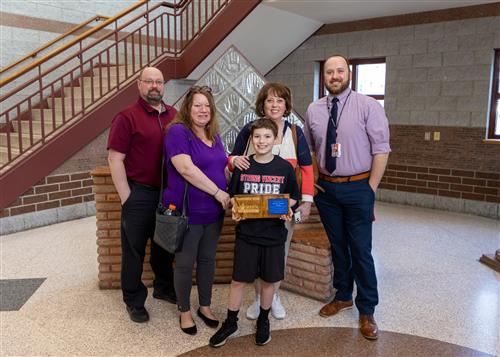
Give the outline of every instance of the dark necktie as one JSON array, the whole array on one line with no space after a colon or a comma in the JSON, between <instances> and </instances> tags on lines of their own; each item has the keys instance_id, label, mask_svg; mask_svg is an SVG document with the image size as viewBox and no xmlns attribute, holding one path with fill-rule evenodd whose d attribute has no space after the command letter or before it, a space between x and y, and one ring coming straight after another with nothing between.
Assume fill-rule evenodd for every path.
<instances>
[{"instance_id":1,"label":"dark necktie","mask_svg":"<svg viewBox=\"0 0 500 357\"><path fill-rule=\"evenodd\" d=\"M327 171L331 174L336 168L336 157L332 157L332 147L336 142L336 132L337 120L338 104L339 98L333 97L330 113L330 116L328 122L326 141L325 156L325 167Z\"/></svg>"}]
</instances>

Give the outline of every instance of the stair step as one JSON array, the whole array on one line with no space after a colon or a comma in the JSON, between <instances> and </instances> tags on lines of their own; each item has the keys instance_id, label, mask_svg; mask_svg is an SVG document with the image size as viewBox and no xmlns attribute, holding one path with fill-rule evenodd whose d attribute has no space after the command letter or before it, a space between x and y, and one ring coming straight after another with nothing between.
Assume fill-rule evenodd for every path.
<instances>
[{"instance_id":1,"label":"stair step","mask_svg":"<svg viewBox=\"0 0 500 357\"><path fill-rule=\"evenodd\" d=\"M49 133L50 133L56 129L58 129L62 124L62 122L60 122L56 121L55 125L55 129L54 129L52 121L48 122L44 122L44 133L46 137ZM34 135L41 135L41 122L39 121L32 121L31 124L33 132ZM21 120L21 133L28 135L29 135L30 125L28 121L23 120L22 122ZM17 123L13 123L14 125L14 129L17 133L18 128Z\"/></svg>"},{"instance_id":2,"label":"stair step","mask_svg":"<svg viewBox=\"0 0 500 357\"><path fill-rule=\"evenodd\" d=\"M108 67L94 68L93 71L94 75L97 76L101 75L103 78L112 77L116 77L117 73L116 66L112 66ZM120 76L120 78L125 78L126 73L126 69L128 71L128 75L129 77L133 75L133 66L129 65L127 69L126 66L117 66L120 68L118 69ZM139 65L136 65L136 69L138 69Z\"/></svg>"},{"instance_id":3,"label":"stair step","mask_svg":"<svg viewBox=\"0 0 500 357\"><path fill-rule=\"evenodd\" d=\"M11 133L10 134L10 141L11 147L15 148L19 148L19 133L15 132ZM21 136L23 147L24 148L25 148L31 145L29 133L22 133ZM7 133L0 133L0 146L2 146L6 147L7 145ZM34 143L40 139L42 137L39 135L33 135L33 143Z\"/></svg>"},{"instance_id":4,"label":"stair step","mask_svg":"<svg viewBox=\"0 0 500 357\"><path fill-rule=\"evenodd\" d=\"M90 89L93 85L94 89L94 94L99 93L99 88L101 84L101 83L98 76L93 76L95 77L84 77L80 78L80 83L81 83L84 90L88 90L90 94ZM103 91L107 91L109 89L107 88L112 88L116 86L117 82L117 77L110 77L109 80L109 86L108 83L108 79L103 78L102 83ZM120 82L123 82L123 78L120 78Z\"/></svg>"},{"instance_id":5,"label":"stair step","mask_svg":"<svg viewBox=\"0 0 500 357\"><path fill-rule=\"evenodd\" d=\"M53 120L53 116L55 115L55 121L57 125L63 122L62 113L61 108L54 108L54 112L52 109L43 109L44 121L45 124L52 124ZM41 123L42 109L32 109L32 119L33 123ZM72 116L71 107L65 107L65 118L67 122ZM75 105L75 114L82 108ZM12 125L17 125L16 123Z\"/></svg>"},{"instance_id":6,"label":"stair step","mask_svg":"<svg viewBox=\"0 0 500 357\"><path fill-rule=\"evenodd\" d=\"M8 151L7 147L1 146L0 147L0 162L2 165L8 162ZM19 155L19 150L16 148L11 148L11 157L12 159Z\"/></svg>"},{"instance_id":7,"label":"stair step","mask_svg":"<svg viewBox=\"0 0 500 357\"><path fill-rule=\"evenodd\" d=\"M49 108L54 107L56 111L61 111L62 113L62 108L63 98L48 98L48 104ZM72 97L69 96L64 98L64 109L67 113L71 113L72 109ZM81 110L82 107L81 102L81 97L75 96L74 109L75 113ZM92 103L92 100L89 94L89 97L84 97L84 102L86 106ZM94 93L94 101L98 99L101 96L97 95L100 93Z\"/></svg>"}]
</instances>

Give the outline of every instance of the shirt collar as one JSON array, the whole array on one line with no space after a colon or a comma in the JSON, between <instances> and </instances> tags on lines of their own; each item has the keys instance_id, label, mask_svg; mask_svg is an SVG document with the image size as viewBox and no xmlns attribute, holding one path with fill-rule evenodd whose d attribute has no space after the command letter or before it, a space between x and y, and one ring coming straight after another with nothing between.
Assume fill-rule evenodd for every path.
<instances>
[{"instance_id":1,"label":"shirt collar","mask_svg":"<svg viewBox=\"0 0 500 357\"><path fill-rule=\"evenodd\" d=\"M154 108L145 100L141 97L138 98L138 102L148 113L157 112L159 112ZM161 111L160 113L167 111L167 108L165 104L162 100L161 105Z\"/></svg>"},{"instance_id":2,"label":"shirt collar","mask_svg":"<svg viewBox=\"0 0 500 357\"><path fill-rule=\"evenodd\" d=\"M336 97L339 99L339 103L341 104L345 103L345 101L347 97L350 93L352 91L351 88L348 88L342 92L338 95L336 95L328 94L328 96L327 100L329 105L331 105L331 103L334 97Z\"/></svg>"}]
</instances>

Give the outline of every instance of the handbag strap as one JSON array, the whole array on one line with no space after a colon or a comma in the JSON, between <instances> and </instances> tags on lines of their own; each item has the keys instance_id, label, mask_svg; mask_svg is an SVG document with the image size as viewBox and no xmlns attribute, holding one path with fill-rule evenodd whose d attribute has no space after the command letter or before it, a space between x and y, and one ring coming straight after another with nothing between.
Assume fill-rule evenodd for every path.
<instances>
[{"instance_id":1,"label":"handbag strap","mask_svg":"<svg viewBox=\"0 0 500 357\"><path fill-rule=\"evenodd\" d=\"M163 208L162 199L163 190L164 182L164 177L165 155L162 149L162 151L162 155L161 176L161 182L159 195L158 206L159 208ZM186 216L188 201L189 203L188 196L188 182L181 176L185 183L184 188L183 198L183 202L182 217ZM191 144L192 139L190 136L188 139Z\"/></svg>"}]
</instances>

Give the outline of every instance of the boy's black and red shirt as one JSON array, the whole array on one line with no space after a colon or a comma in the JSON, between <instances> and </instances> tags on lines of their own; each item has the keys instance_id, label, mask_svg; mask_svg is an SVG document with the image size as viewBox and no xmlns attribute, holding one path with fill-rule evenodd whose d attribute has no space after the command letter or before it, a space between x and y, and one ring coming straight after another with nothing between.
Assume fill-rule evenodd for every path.
<instances>
[{"instance_id":1,"label":"boy's black and red shirt","mask_svg":"<svg viewBox=\"0 0 500 357\"><path fill-rule=\"evenodd\" d=\"M276 155L270 162L263 164L255 161L253 155L250 158L250 168L244 171L235 168L230 182L228 191L231 197L237 194L281 194L288 193L292 199L298 200L300 196L293 167L289 162ZM269 219L249 219L241 220L236 227L237 237L242 239L249 243L267 246L282 244L286 241L287 231L284 224L284 221L278 218L273 218Z\"/></svg>"}]
</instances>

